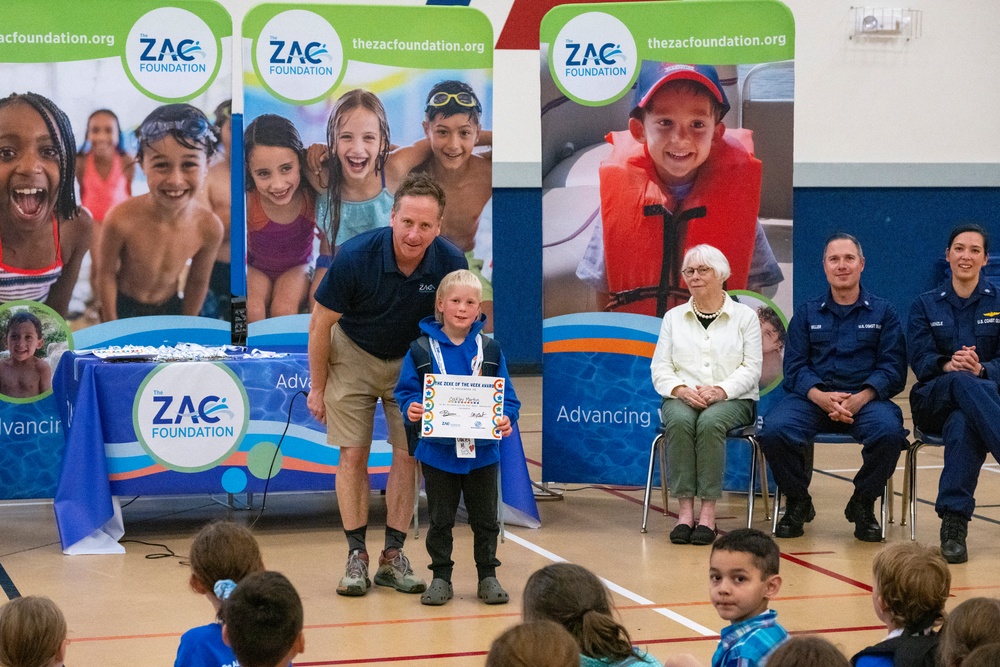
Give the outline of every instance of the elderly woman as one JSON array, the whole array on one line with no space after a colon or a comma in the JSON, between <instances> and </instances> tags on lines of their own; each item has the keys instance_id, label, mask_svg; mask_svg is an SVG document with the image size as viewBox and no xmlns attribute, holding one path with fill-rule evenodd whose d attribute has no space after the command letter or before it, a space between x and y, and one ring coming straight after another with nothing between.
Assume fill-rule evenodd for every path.
<instances>
[{"instance_id":1,"label":"elderly woman","mask_svg":"<svg viewBox=\"0 0 1000 667\"><path fill-rule=\"evenodd\" d=\"M730 264L721 251L709 245L697 245L685 254L681 272L691 294L689 301L668 311L664 317L651 364L653 386L663 398L661 409L667 444L668 485L680 503L677 524L670 533L671 543L710 545L716 536L715 513L717 499L721 497L727 430L753 421L762 361L761 329L755 310L729 298L722 286L730 274ZM697 527L694 518L694 497L702 499Z\"/></svg>"}]
</instances>

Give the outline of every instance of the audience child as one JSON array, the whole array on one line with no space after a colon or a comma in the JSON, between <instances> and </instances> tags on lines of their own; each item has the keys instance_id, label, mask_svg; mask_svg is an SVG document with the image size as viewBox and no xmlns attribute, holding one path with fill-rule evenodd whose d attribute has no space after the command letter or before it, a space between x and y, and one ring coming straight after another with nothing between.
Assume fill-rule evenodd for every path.
<instances>
[{"instance_id":1,"label":"audience child","mask_svg":"<svg viewBox=\"0 0 1000 667\"><path fill-rule=\"evenodd\" d=\"M96 284L99 273L100 230L108 211L131 196L131 187L135 166L134 158L125 151L124 138L117 115L109 109L98 109L88 117L84 143L76 156L76 175L79 186L81 204L88 209L95 223L92 228L90 278L93 295L97 295Z\"/></svg>"},{"instance_id":2,"label":"audience child","mask_svg":"<svg viewBox=\"0 0 1000 667\"><path fill-rule=\"evenodd\" d=\"M248 576L264 569L259 546L250 531L244 526L232 522L219 521L208 524L199 530L192 543L189 556L191 571L189 583L193 591L206 597L215 610L216 620L212 623L189 630L182 635L175 662L175 667L221 667L232 664L234 657L232 649L223 642L220 609L235 589Z\"/></svg>"},{"instance_id":3,"label":"audience child","mask_svg":"<svg viewBox=\"0 0 1000 667\"><path fill-rule=\"evenodd\" d=\"M102 233L100 297L103 320L155 315L198 315L205 299L213 263L223 235L223 226L217 215L199 199L198 193L204 184L208 160L214 153L217 141L212 127L202 112L189 104L171 104L157 108L144 119L137 131L139 146L137 158L147 180L150 192L130 199L114 208L105 221Z\"/></svg>"},{"instance_id":4,"label":"audience child","mask_svg":"<svg viewBox=\"0 0 1000 667\"><path fill-rule=\"evenodd\" d=\"M938 656L938 664L942 667L962 667L966 658L973 650L982 645L1000 640L998 633L1000 626L1000 600L986 597L975 597L964 601L947 614L941 629Z\"/></svg>"},{"instance_id":5,"label":"audience child","mask_svg":"<svg viewBox=\"0 0 1000 667\"><path fill-rule=\"evenodd\" d=\"M551 620L539 620L519 624L509 628L494 640L486 659L486 667L580 667L580 657L575 640L563 626Z\"/></svg>"},{"instance_id":6,"label":"audience child","mask_svg":"<svg viewBox=\"0 0 1000 667\"><path fill-rule=\"evenodd\" d=\"M9 318L3 337L4 348L9 352L9 357L0 360L0 394L13 398L27 398L36 396L51 390L52 370L46 361L36 356L37 351L43 349L45 343L40 319L26 308L13 313Z\"/></svg>"},{"instance_id":7,"label":"audience child","mask_svg":"<svg viewBox=\"0 0 1000 667\"><path fill-rule=\"evenodd\" d=\"M510 598L496 578L498 523L498 476L500 456L500 440L477 438L462 445L454 438L419 438L413 455L422 463L430 520L426 543L431 560L432 582L420 598L424 605L443 605L453 596L451 578L454 562L451 558L453 544L452 531L460 498L464 499L474 537L474 554L478 575L478 597L487 604L505 604ZM463 269L446 274L438 287L435 302L435 316L425 318L419 323L424 336L414 342L404 360L394 394L410 428L419 429L423 414L423 372L480 375L504 378L503 413L494 431L505 438L512 433L512 421L517 420L520 404L507 371L505 359L496 342L481 334L485 318L480 309L482 289L480 281L472 272Z\"/></svg>"},{"instance_id":8,"label":"audience child","mask_svg":"<svg viewBox=\"0 0 1000 667\"><path fill-rule=\"evenodd\" d=\"M334 105L327 126L327 145L314 145L309 148L309 179L314 188L321 193L316 202L317 223L324 234L327 249L318 259L313 281L313 293L332 261L332 252L347 240L363 232L389 225L394 192L411 169L426 158L430 150L426 142L390 151L390 131L385 109L376 94L362 89L354 89L343 94Z\"/></svg>"},{"instance_id":9,"label":"audience child","mask_svg":"<svg viewBox=\"0 0 1000 667\"><path fill-rule=\"evenodd\" d=\"M852 658L852 664L861 667L934 667L939 637L935 629L943 618L945 605L950 591L951 576L947 563L937 548L930 548L913 542L902 542L889 545L876 554L872 564L873 576L872 600L876 615L886 626L889 633L885 640L861 651Z\"/></svg>"},{"instance_id":10,"label":"audience child","mask_svg":"<svg viewBox=\"0 0 1000 667\"><path fill-rule=\"evenodd\" d=\"M493 285L482 272L492 264L492 253L474 253L480 218L492 198L492 160L490 152L475 153L474 149L485 140L492 141L492 134L481 130L482 105L474 90L466 82L449 80L437 83L428 93L425 106L423 127L432 155L413 170L425 172L440 184L446 195L446 202L441 233L465 252L470 269L482 283L483 293L481 306L487 319L484 331L493 331Z\"/></svg>"},{"instance_id":11,"label":"audience child","mask_svg":"<svg viewBox=\"0 0 1000 667\"><path fill-rule=\"evenodd\" d=\"M0 163L0 190L3 201L0 207L0 303L21 300L42 301L65 318L83 258L91 245L91 215L77 205L74 188L75 176L75 141L69 120L65 113L49 99L34 93L14 94L0 100L0 151L5 157Z\"/></svg>"},{"instance_id":12,"label":"audience child","mask_svg":"<svg viewBox=\"0 0 1000 667\"><path fill-rule=\"evenodd\" d=\"M300 598L295 588L285 576L277 572L263 571L247 576L234 591L222 610L223 637L231 647L241 667L283 667L306 648L303 632L303 610Z\"/></svg>"},{"instance_id":13,"label":"audience child","mask_svg":"<svg viewBox=\"0 0 1000 667\"><path fill-rule=\"evenodd\" d=\"M298 314L309 290L313 243L316 233L313 190L303 177L305 170L305 151L297 131L288 119L272 114L264 114L253 120L246 129L244 136L248 241L247 296L248 321L253 322L272 317Z\"/></svg>"},{"instance_id":14,"label":"audience child","mask_svg":"<svg viewBox=\"0 0 1000 667\"><path fill-rule=\"evenodd\" d=\"M788 633L777 621L777 612L768 609L769 601L778 594L781 586L779 571L780 551L773 539L756 529L738 529L716 539L712 548L709 573L711 602L722 619L729 621L730 625L722 629L720 641L712 660L712 667L755 667L763 664L771 652L788 639Z\"/></svg>"},{"instance_id":15,"label":"audience child","mask_svg":"<svg viewBox=\"0 0 1000 667\"><path fill-rule=\"evenodd\" d=\"M610 593L599 578L588 570L578 565L567 563L557 563L538 570L529 577L523 593L523 619L527 622L546 619L558 622L566 628L577 642L581 667L614 667L630 665L661 665L651 655L633 646L628 631L615 618Z\"/></svg>"},{"instance_id":16,"label":"audience child","mask_svg":"<svg viewBox=\"0 0 1000 667\"><path fill-rule=\"evenodd\" d=\"M17 597L0 608L0 667L57 667L63 665L68 643L66 621L58 606L48 598L32 596Z\"/></svg>"},{"instance_id":17,"label":"audience child","mask_svg":"<svg viewBox=\"0 0 1000 667\"><path fill-rule=\"evenodd\" d=\"M209 282L209 289L201 315L229 321L230 315L231 287L230 282L231 260L231 170L232 148L232 100L226 100L218 105L214 111L214 123L215 131L219 139L220 149L209 167L205 185L199 193L201 199L219 218L223 225L223 237L218 249Z\"/></svg>"},{"instance_id":18,"label":"audience child","mask_svg":"<svg viewBox=\"0 0 1000 667\"><path fill-rule=\"evenodd\" d=\"M767 659L767 667L850 667L850 663L840 650L829 641L816 635L803 635L790 638L776 649Z\"/></svg>"},{"instance_id":19,"label":"audience child","mask_svg":"<svg viewBox=\"0 0 1000 667\"><path fill-rule=\"evenodd\" d=\"M997 667L1000 663L1000 643L995 641L990 643L982 645L973 650L965 659L962 663L963 667Z\"/></svg>"}]
</instances>

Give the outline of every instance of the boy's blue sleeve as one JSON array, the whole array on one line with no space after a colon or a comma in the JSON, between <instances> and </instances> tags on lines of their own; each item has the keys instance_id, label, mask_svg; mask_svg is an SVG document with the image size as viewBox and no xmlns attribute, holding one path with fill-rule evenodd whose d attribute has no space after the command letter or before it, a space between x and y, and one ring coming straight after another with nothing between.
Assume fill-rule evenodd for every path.
<instances>
[{"instance_id":1,"label":"boy's blue sleeve","mask_svg":"<svg viewBox=\"0 0 1000 667\"><path fill-rule=\"evenodd\" d=\"M398 381L394 391L394 395L405 422L408 406L414 402L422 402L422 378L418 377L416 367L410 352L407 352L403 360Z\"/></svg>"},{"instance_id":2,"label":"boy's blue sleeve","mask_svg":"<svg viewBox=\"0 0 1000 667\"><path fill-rule=\"evenodd\" d=\"M513 422L517 421L521 404L517 396L512 382L509 375L504 355L501 350L498 372L505 381L504 394L504 406L503 413Z\"/></svg>"}]
</instances>

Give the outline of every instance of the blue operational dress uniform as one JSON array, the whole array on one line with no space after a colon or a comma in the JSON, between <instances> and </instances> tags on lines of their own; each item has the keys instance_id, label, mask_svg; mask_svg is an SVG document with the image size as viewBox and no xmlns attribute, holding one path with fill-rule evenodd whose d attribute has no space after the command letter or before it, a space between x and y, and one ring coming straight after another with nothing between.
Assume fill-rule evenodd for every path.
<instances>
[{"instance_id":1,"label":"blue operational dress uniform","mask_svg":"<svg viewBox=\"0 0 1000 667\"><path fill-rule=\"evenodd\" d=\"M904 389L906 374L905 341L900 321L891 303L861 288L857 302L846 306L837 304L830 294L809 300L797 308L790 322L785 347L783 386L788 395L767 413L759 441L778 486L790 501L807 501L811 473L806 464L806 446L818 432L845 432L862 444L863 463L854 480L856 497L871 507L895 469L900 453L907 445L901 409L889 399ZM877 397L858 410L853 425L831 420L826 412L806 397L812 387L825 391L858 392L866 388L873 389Z\"/></svg>"},{"instance_id":2,"label":"blue operational dress uniform","mask_svg":"<svg viewBox=\"0 0 1000 667\"><path fill-rule=\"evenodd\" d=\"M968 299L963 299L956 294L950 281L917 297L911 309L907 333L910 364L919 380L909 393L914 423L923 430L942 434L944 441L944 466L940 479L935 511L943 517L948 513L961 515L967 523L976 507L974 496L981 468L988 452L1000 460L1000 327L1000 296L995 285L981 275L977 287ZM970 371L945 372L942 367L961 346L974 346L984 372L980 378Z\"/></svg>"}]
</instances>

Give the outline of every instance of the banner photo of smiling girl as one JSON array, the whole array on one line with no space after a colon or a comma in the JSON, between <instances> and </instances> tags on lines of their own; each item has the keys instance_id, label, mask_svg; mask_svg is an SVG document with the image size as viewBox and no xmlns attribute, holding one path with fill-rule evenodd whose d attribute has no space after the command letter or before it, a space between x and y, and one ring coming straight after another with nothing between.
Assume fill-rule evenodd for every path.
<instances>
[{"instance_id":1,"label":"banner photo of smiling girl","mask_svg":"<svg viewBox=\"0 0 1000 667\"><path fill-rule=\"evenodd\" d=\"M217 260L228 259L228 206L223 221L209 205L204 185L210 168L223 155L211 111L231 96L231 19L225 9L211 0L193 0L176 7L153 0L135 0L108 12L106 4L90 1L26 0L6 9L0 35L0 250L0 428L5 445L0 450L0 498L52 497L58 472L64 438L51 389L53 371L64 350L127 343L138 345L172 343L182 329L185 341L206 344L229 343L230 324L202 313L209 300L209 284ZM221 282L229 299L228 263Z\"/></svg>"},{"instance_id":2,"label":"banner photo of smiling girl","mask_svg":"<svg viewBox=\"0 0 1000 667\"><path fill-rule=\"evenodd\" d=\"M394 191L410 172L428 172L447 194L441 233L465 252L470 266L483 284L483 306L492 328L492 103L493 31L487 16L466 7L289 5L267 4L251 8L244 21L244 151L247 246L247 310L250 345L271 349L304 351L313 294L327 272L335 252L349 238L389 224Z\"/></svg>"},{"instance_id":3,"label":"banner photo of smiling girl","mask_svg":"<svg viewBox=\"0 0 1000 667\"><path fill-rule=\"evenodd\" d=\"M722 288L757 312L762 326L769 327L766 382L751 393L762 395L760 411L780 392L781 345L786 312L791 313L792 150L794 23L790 10L777 0L562 5L551 10L541 21L541 109L543 200L543 481L643 485L646 481L651 443L660 428L660 398L651 381L651 363L665 313L692 297L681 265L687 250L704 243L720 250L730 266ZM730 441L724 488L746 490L749 454Z\"/></svg>"}]
</instances>

